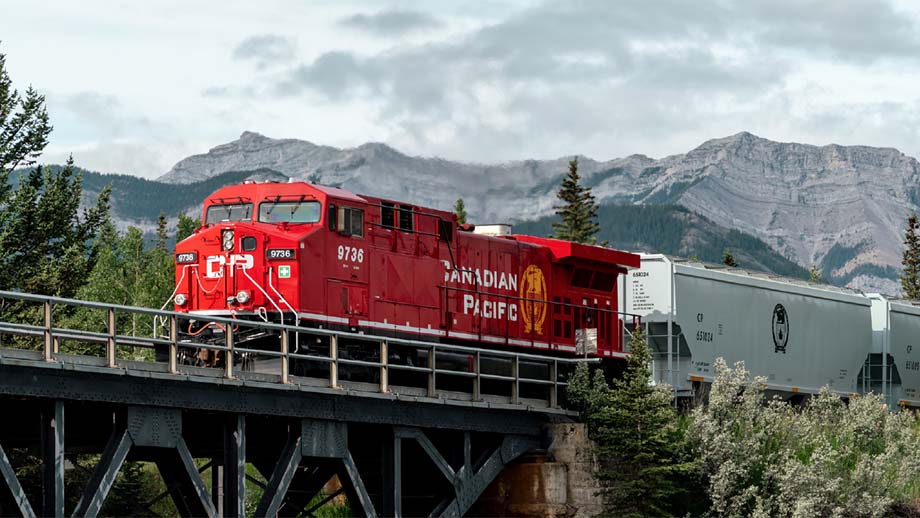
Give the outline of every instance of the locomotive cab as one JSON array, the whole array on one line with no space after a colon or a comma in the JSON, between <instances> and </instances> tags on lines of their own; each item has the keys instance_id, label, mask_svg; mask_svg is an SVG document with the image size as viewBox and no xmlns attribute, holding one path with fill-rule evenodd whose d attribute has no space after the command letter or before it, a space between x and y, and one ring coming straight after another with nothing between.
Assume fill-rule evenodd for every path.
<instances>
[{"instance_id":1,"label":"locomotive cab","mask_svg":"<svg viewBox=\"0 0 920 518\"><path fill-rule=\"evenodd\" d=\"M309 257L304 257L305 243L322 230L327 194L304 183L288 184L249 184L220 189L206 200L202 216L202 227L176 246L176 294L174 300L176 310L205 315L230 315L242 318L252 317L292 324L297 322L301 293L299 279L303 270L310 265Z\"/></svg>"}]
</instances>

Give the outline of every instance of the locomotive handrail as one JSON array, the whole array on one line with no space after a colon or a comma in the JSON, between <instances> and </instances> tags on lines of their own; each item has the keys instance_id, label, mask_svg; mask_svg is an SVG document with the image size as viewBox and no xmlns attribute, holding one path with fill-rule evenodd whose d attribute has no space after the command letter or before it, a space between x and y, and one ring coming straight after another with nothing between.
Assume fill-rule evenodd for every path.
<instances>
[{"instance_id":1,"label":"locomotive handrail","mask_svg":"<svg viewBox=\"0 0 920 518\"><path fill-rule=\"evenodd\" d=\"M36 337L44 337L44 361L57 361L62 340L103 345L107 367L118 368L118 346L145 348L168 348L168 373L180 374L177 359L180 350L214 351L224 353L223 370L226 378L237 377L233 362L225 361L238 353L280 358L282 366L280 384L290 383L289 368L293 359L329 365L329 388L339 388L338 367L361 367L380 370L379 392L390 393L388 381L390 371L403 371L424 374L428 376L428 398L454 397L443 395L437 383L438 376L473 380L473 401L483 401L481 390L483 380L511 383L511 404L522 403L519 386L525 385L549 387L548 408L558 408L558 389L568 384L559 380L559 366L580 363L586 360L575 358L566 358L400 338L392 338L341 331L276 324L267 322L105 303L11 291L0 291L0 299L42 304L43 324L30 324L5 321L0 310L0 334ZM105 322L98 323L105 331L66 328L54 325L55 306L80 307L104 311L106 315ZM156 329L153 336L134 336L117 333L117 314L147 315L160 319L169 329L168 337L161 336ZM200 320L224 326L224 342L215 343L178 337L179 323ZM279 332L280 349L255 349L235 344L243 329ZM378 361L339 357L337 343L342 339L378 345L380 354ZM327 355L297 353L288 350L292 331L298 339L303 335L329 338L329 351ZM407 347L428 352L428 365L408 365L389 362L389 346ZM445 353L470 357L470 371L442 367L434 358ZM511 368L511 375L480 372L480 358L502 362ZM540 365L546 374L532 378L520 372L521 363Z\"/></svg>"}]
</instances>

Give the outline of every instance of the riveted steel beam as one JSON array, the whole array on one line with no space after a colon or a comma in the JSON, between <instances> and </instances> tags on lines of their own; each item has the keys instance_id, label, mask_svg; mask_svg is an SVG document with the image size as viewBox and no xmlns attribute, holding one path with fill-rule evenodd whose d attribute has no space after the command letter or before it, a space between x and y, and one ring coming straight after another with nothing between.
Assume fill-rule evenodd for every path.
<instances>
[{"instance_id":1,"label":"riveted steel beam","mask_svg":"<svg viewBox=\"0 0 920 518\"><path fill-rule=\"evenodd\" d=\"M532 437L509 435L504 437L501 445L488 456L477 470L470 464L466 463L461 471L463 476L457 477L454 483L456 496L452 501L441 506L437 515L449 517L459 517L464 515L472 506L482 493L508 463L530 450L539 446L539 442Z\"/></svg>"},{"instance_id":2,"label":"riveted steel beam","mask_svg":"<svg viewBox=\"0 0 920 518\"><path fill-rule=\"evenodd\" d=\"M342 462L342 468L339 474L340 481L350 481L350 484L345 484L346 491L353 513L357 516L358 512L354 507L360 507L361 513L368 518L375 518L377 515L374 505L367 491L360 473L350 452L346 450Z\"/></svg>"},{"instance_id":3,"label":"riveted steel beam","mask_svg":"<svg viewBox=\"0 0 920 518\"><path fill-rule=\"evenodd\" d=\"M117 475L121 468L133 443L126 427L118 426L113 432L95 470L89 480L83 494L76 507L72 516L77 517L94 517L98 515L113 484Z\"/></svg>"},{"instance_id":4,"label":"riveted steel beam","mask_svg":"<svg viewBox=\"0 0 920 518\"><path fill-rule=\"evenodd\" d=\"M245 516L246 484L246 421L244 415L233 415L226 420L224 426L223 490L223 516L230 518L241 517Z\"/></svg>"},{"instance_id":5,"label":"riveted steel beam","mask_svg":"<svg viewBox=\"0 0 920 518\"><path fill-rule=\"evenodd\" d=\"M10 494L14 503L23 517L32 518L36 516L30 503L16 475L15 471L10 462L8 456L0 445L0 473L6 485L6 489Z\"/></svg>"},{"instance_id":6,"label":"riveted steel beam","mask_svg":"<svg viewBox=\"0 0 920 518\"><path fill-rule=\"evenodd\" d=\"M41 432L43 464L42 469L43 478L42 483L42 515L48 517L63 517L65 512L64 487L64 468L65 464L64 453L65 424L64 417L64 401L57 400L50 403L43 408L41 420Z\"/></svg>"},{"instance_id":7,"label":"riveted steel beam","mask_svg":"<svg viewBox=\"0 0 920 518\"><path fill-rule=\"evenodd\" d=\"M283 450L265 489L255 513L256 516L273 516L277 515L282 506L291 482L303 457L301 450L302 434L297 433L290 436Z\"/></svg>"}]
</instances>

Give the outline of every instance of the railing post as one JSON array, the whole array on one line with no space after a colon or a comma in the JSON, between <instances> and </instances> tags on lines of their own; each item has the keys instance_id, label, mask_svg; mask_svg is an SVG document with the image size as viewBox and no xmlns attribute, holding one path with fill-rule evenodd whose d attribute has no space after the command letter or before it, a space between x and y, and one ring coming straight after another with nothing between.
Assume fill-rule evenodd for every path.
<instances>
[{"instance_id":1,"label":"railing post","mask_svg":"<svg viewBox=\"0 0 920 518\"><path fill-rule=\"evenodd\" d=\"M383 339L379 344L380 360L380 385L379 389L381 393L388 393L388 343Z\"/></svg>"},{"instance_id":2,"label":"railing post","mask_svg":"<svg viewBox=\"0 0 920 518\"><path fill-rule=\"evenodd\" d=\"M233 360L234 336L233 325L229 323L226 325L225 338L225 343L226 349L224 352L224 357L225 363L224 367L225 371L225 378L229 379L233 379Z\"/></svg>"},{"instance_id":3,"label":"railing post","mask_svg":"<svg viewBox=\"0 0 920 518\"><path fill-rule=\"evenodd\" d=\"M329 366L329 384L330 388L338 388L338 363L337 340L337 336L330 336L329 349L329 355L331 360Z\"/></svg>"},{"instance_id":4,"label":"railing post","mask_svg":"<svg viewBox=\"0 0 920 518\"><path fill-rule=\"evenodd\" d=\"M50 301L45 301L43 305L44 344L44 359L47 361L54 361L54 338L52 335L52 305Z\"/></svg>"},{"instance_id":5,"label":"railing post","mask_svg":"<svg viewBox=\"0 0 920 518\"><path fill-rule=\"evenodd\" d=\"M178 356L178 321L176 315L170 315L169 320L169 336L170 342L168 346L168 357L169 373L174 374L178 374L178 368L177 364Z\"/></svg>"},{"instance_id":6,"label":"railing post","mask_svg":"<svg viewBox=\"0 0 920 518\"><path fill-rule=\"evenodd\" d=\"M428 397L432 398L437 397L436 376L436 350L434 346L432 346L429 351L428 364L429 371L428 384Z\"/></svg>"},{"instance_id":7,"label":"railing post","mask_svg":"<svg viewBox=\"0 0 920 518\"><path fill-rule=\"evenodd\" d=\"M281 383L285 384L289 384L289 344L290 338L289 331L285 328L281 333L281 354L282 352L281 361Z\"/></svg>"},{"instance_id":8,"label":"railing post","mask_svg":"<svg viewBox=\"0 0 920 518\"><path fill-rule=\"evenodd\" d=\"M106 358L107 366L111 368L117 367L116 352L116 314L114 308L108 308L107 313L107 330L108 336L106 346Z\"/></svg>"},{"instance_id":9,"label":"railing post","mask_svg":"<svg viewBox=\"0 0 920 518\"><path fill-rule=\"evenodd\" d=\"M515 355L512 362L512 377L514 378L512 386L512 394L511 401L513 405L519 403L519 377L520 379L519 372L520 374L519 365L519 356Z\"/></svg>"},{"instance_id":10,"label":"railing post","mask_svg":"<svg viewBox=\"0 0 920 518\"><path fill-rule=\"evenodd\" d=\"M550 391L550 408L558 408L558 360L554 359L550 365L550 374L552 383Z\"/></svg>"},{"instance_id":11,"label":"railing post","mask_svg":"<svg viewBox=\"0 0 920 518\"><path fill-rule=\"evenodd\" d=\"M476 351L474 358L474 362L473 367L475 376L473 382L473 401L481 401L481 364L480 351Z\"/></svg>"}]
</instances>

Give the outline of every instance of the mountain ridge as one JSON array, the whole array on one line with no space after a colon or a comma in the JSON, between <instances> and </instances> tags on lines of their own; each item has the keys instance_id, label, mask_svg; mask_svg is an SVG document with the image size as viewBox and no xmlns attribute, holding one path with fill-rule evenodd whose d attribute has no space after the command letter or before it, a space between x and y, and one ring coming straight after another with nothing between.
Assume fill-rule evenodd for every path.
<instances>
[{"instance_id":1,"label":"mountain ridge","mask_svg":"<svg viewBox=\"0 0 920 518\"><path fill-rule=\"evenodd\" d=\"M910 212L920 210L920 165L917 160L892 147L825 145L777 142L744 131L724 137L709 139L685 153L658 158L637 154L601 161L579 155L580 172L600 204L680 205L722 227L736 229L762 239L786 258L802 266L820 265L826 276L848 280L854 288L897 294L903 221ZM239 139L179 161L160 181L184 186L229 171L273 170L288 177L345 188L352 191L449 210L459 196L464 198L469 214L481 221L527 222L551 215L557 202L555 194L570 157L542 160L521 160L495 164L457 162L435 157L412 157L380 142L342 149L295 139L275 139L253 132L244 132Z\"/></svg>"}]
</instances>

